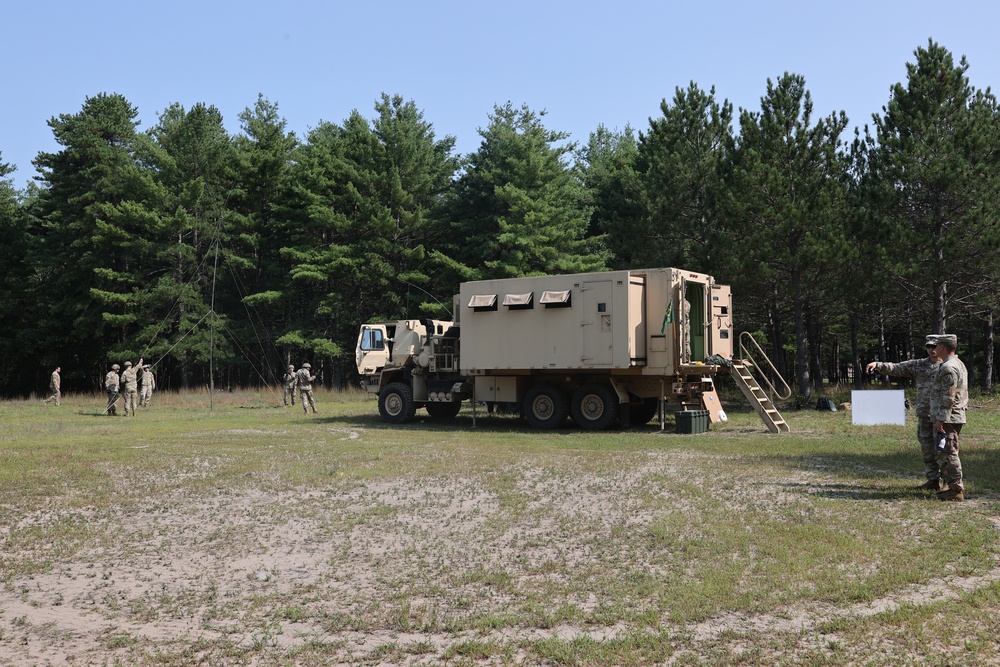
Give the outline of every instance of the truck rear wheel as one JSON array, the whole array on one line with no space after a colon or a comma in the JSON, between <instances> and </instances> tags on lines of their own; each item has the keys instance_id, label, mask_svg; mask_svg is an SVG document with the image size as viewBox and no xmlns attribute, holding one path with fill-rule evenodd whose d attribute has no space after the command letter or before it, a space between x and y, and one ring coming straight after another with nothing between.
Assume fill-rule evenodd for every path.
<instances>
[{"instance_id":1,"label":"truck rear wheel","mask_svg":"<svg viewBox=\"0 0 1000 667\"><path fill-rule=\"evenodd\" d=\"M618 406L617 396L610 387L600 384L588 384L579 388L574 394L572 401L572 417L575 423L581 428L589 430L600 430L608 428L618 416Z\"/></svg>"},{"instance_id":2,"label":"truck rear wheel","mask_svg":"<svg viewBox=\"0 0 1000 667\"><path fill-rule=\"evenodd\" d=\"M525 397L523 406L523 414L526 421L534 428L545 429L555 428L564 422L567 415L567 407L565 395L559 388L549 385L537 385L530 388Z\"/></svg>"},{"instance_id":3,"label":"truck rear wheel","mask_svg":"<svg viewBox=\"0 0 1000 667\"><path fill-rule=\"evenodd\" d=\"M461 401L453 402L428 402L424 406L430 416L434 419L444 420L451 419L457 416L461 408Z\"/></svg>"},{"instance_id":4,"label":"truck rear wheel","mask_svg":"<svg viewBox=\"0 0 1000 667\"><path fill-rule=\"evenodd\" d=\"M640 403L633 403L630 405L631 415L631 427L638 427L646 425L658 414L659 402L657 398L646 398Z\"/></svg>"},{"instance_id":5,"label":"truck rear wheel","mask_svg":"<svg viewBox=\"0 0 1000 667\"><path fill-rule=\"evenodd\" d=\"M385 422L393 424L400 424L408 422L414 417L416 408L413 398L412 388L406 384L399 382L388 384L379 394L379 413Z\"/></svg>"}]
</instances>

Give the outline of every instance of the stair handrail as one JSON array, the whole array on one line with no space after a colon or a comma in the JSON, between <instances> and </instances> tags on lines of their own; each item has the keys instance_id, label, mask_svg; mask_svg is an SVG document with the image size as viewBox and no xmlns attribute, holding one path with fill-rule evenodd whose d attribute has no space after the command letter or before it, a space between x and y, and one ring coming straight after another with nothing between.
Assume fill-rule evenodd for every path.
<instances>
[{"instance_id":1,"label":"stair handrail","mask_svg":"<svg viewBox=\"0 0 1000 667\"><path fill-rule=\"evenodd\" d=\"M776 378L784 389L784 393L779 392L766 373L760 372L758 375L770 389L771 392L780 400L786 400L790 398L793 391L775 367L770 359L755 339L750 332L745 331L740 334L739 341L739 348L742 361L748 359L752 362L751 366L759 369L760 365L757 361L752 352L743 341L746 339L751 343L761 358L765 361Z\"/></svg>"}]
</instances>

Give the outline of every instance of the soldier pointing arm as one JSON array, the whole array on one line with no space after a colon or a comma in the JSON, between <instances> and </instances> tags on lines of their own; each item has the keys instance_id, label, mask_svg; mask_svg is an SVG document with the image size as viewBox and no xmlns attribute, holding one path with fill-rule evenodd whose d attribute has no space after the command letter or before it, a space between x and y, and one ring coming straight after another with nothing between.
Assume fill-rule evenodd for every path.
<instances>
[{"instance_id":1,"label":"soldier pointing arm","mask_svg":"<svg viewBox=\"0 0 1000 667\"><path fill-rule=\"evenodd\" d=\"M941 490L940 473L936 449L936 440L930 414L929 391L932 380L940 363L936 350L937 336L932 334L925 337L926 358L908 360L900 363L890 363L873 361L866 366L866 371L870 373L874 370L887 376L912 378L916 389L915 413L917 420L917 438L923 458L926 481L916 488L937 491Z\"/></svg>"}]
</instances>

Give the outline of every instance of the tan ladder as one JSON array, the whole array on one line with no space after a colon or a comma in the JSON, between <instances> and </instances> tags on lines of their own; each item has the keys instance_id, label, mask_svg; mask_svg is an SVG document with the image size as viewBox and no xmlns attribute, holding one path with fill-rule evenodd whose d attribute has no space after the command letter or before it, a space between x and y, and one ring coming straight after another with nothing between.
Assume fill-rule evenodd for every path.
<instances>
[{"instance_id":1,"label":"tan ladder","mask_svg":"<svg viewBox=\"0 0 1000 667\"><path fill-rule=\"evenodd\" d=\"M737 385L750 402L771 433L789 433L789 427L771 401L755 379L747 365L742 360L733 359L732 375Z\"/></svg>"}]
</instances>

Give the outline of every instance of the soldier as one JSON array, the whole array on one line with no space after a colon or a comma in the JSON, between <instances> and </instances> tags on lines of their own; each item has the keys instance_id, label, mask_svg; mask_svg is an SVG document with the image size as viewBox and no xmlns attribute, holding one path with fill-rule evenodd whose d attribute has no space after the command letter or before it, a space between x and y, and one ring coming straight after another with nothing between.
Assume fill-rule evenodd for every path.
<instances>
[{"instance_id":1,"label":"soldier","mask_svg":"<svg viewBox=\"0 0 1000 667\"><path fill-rule=\"evenodd\" d=\"M916 390L915 413L917 420L917 438L923 458L926 481L916 488L941 491L941 474L937 460L936 443L937 439L934 434L933 424L930 418L929 387L940 362L936 354L937 335L926 335L925 340L925 348L927 352L927 358L915 359L897 363L890 363L873 361L867 365L866 370L869 374L874 370L885 375L910 378L914 380Z\"/></svg>"},{"instance_id":2,"label":"soldier","mask_svg":"<svg viewBox=\"0 0 1000 667\"><path fill-rule=\"evenodd\" d=\"M138 400L138 381L137 370L142 368L142 359L140 358L137 368L133 368L131 361L125 361L125 369L122 373L121 379L123 387L125 414L127 417L131 408L131 414L134 418Z\"/></svg>"},{"instance_id":3,"label":"soldier","mask_svg":"<svg viewBox=\"0 0 1000 667\"><path fill-rule=\"evenodd\" d=\"M294 365L288 365L286 374L283 376L284 390L283 400L285 406L288 406L290 400L291 405L295 406L295 390L297 382L297 376L295 370Z\"/></svg>"},{"instance_id":4,"label":"soldier","mask_svg":"<svg viewBox=\"0 0 1000 667\"><path fill-rule=\"evenodd\" d=\"M957 336L948 334L938 336L936 352L941 362L932 382L929 393L930 405L930 416L933 421L934 431L939 440L937 452L939 466L942 472L942 480L948 487L938 493L939 500L948 501L964 501L963 475L959 452L959 435L966 420L966 411L968 399L968 371L957 355Z\"/></svg>"},{"instance_id":5,"label":"soldier","mask_svg":"<svg viewBox=\"0 0 1000 667\"><path fill-rule=\"evenodd\" d=\"M142 367L143 373L140 379L140 405L143 407L149 407L152 394L155 387L155 378L150 365Z\"/></svg>"},{"instance_id":6,"label":"soldier","mask_svg":"<svg viewBox=\"0 0 1000 667\"><path fill-rule=\"evenodd\" d=\"M61 405L61 388L60 367L56 367L51 375L49 388L50 396L43 401L47 404L52 401L54 401L57 407Z\"/></svg>"},{"instance_id":7,"label":"soldier","mask_svg":"<svg viewBox=\"0 0 1000 667\"><path fill-rule=\"evenodd\" d=\"M308 410L311 405L314 414L317 412L314 399L312 393L311 383L316 379L310 372L311 366L308 362L302 364L296 375L300 399L305 413L308 414Z\"/></svg>"},{"instance_id":8,"label":"soldier","mask_svg":"<svg viewBox=\"0 0 1000 667\"><path fill-rule=\"evenodd\" d=\"M113 364L110 371L105 375L105 386L108 396L108 404L105 413L111 416L116 416L116 406L119 396L120 378L118 372L121 367L117 364Z\"/></svg>"}]
</instances>

